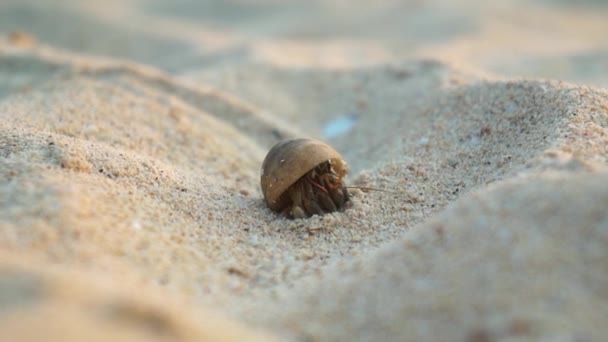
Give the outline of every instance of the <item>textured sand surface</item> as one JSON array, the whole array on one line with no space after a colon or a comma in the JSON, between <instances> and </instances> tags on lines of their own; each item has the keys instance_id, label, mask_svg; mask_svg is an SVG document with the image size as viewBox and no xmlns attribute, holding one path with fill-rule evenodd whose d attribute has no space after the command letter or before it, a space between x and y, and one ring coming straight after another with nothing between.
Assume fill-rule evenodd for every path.
<instances>
[{"instance_id":1,"label":"textured sand surface","mask_svg":"<svg viewBox=\"0 0 608 342\"><path fill-rule=\"evenodd\" d=\"M544 0L491 3L472 1L193 1L27 1L9 0L0 2L0 335L2 340L253 340L602 341L608 334L608 93L607 6L600 1L569 2ZM268 149L281 139L302 136L324 139L342 153L350 167L347 184L387 191L352 190L353 200L346 212L290 222L265 208L259 187L260 165ZM324 129L336 118L348 118L354 125L346 134L328 137Z\"/></svg>"}]
</instances>

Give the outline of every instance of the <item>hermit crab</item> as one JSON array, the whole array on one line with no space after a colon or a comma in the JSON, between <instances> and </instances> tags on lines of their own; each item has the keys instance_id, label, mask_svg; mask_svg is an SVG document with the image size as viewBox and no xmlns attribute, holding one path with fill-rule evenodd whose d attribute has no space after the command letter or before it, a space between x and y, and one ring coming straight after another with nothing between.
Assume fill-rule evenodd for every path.
<instances>
[{"instance_id":1,"label":"hermit crab","mask_svg":"<svg viewBox=\"0 0 608 342\"><path fill-rule=\"evenodd\" d=\"M316 214L318 215L343 210L350 197L346 187L343 183L343 178L347 171L345 162L337 151L325 143L313 139L303 138L279 142L269 151L262 165L261 186L266 205L273 211L285 214L288 218L306 218Z\"/></svg>"}]
</instances>

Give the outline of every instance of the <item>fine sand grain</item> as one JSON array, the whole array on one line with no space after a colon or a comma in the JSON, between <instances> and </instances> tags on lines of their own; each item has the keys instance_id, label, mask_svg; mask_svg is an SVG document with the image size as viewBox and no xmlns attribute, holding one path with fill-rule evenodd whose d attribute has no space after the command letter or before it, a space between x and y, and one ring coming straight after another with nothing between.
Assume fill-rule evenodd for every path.
<instances>
[{"instance_id":1,"label":"fine sand grain","mask_svg":"<svg viewBox=\"0 0 608 342\"><path fill-rule=\"evenodd\" d=\"M253 340L546 341L602 341L608 332L608 120L607 9L600 1L570 6L564 1L514 1L497 5L465 0L445 4L441 1L142 1L6 1L0 4L0 331L3 340L112 341L150 340L233 341ZM348 185L358 186L346 211L303 220L288 220L266 209L259 186L261 162L269 148L281 139L304 136L325 140L342 153L349 166ZM345 134L328 134L327 126L340 119L353 125Z\"/></svg>"}]
</instances>

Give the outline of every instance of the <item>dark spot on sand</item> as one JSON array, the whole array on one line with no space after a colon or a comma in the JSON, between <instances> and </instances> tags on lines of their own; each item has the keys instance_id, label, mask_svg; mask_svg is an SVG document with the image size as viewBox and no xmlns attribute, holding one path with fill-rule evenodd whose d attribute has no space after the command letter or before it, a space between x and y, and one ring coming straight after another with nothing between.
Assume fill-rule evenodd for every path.
<instances>
[{"instance_id":1,"label":"dark spot on sand","mask_svg":"<svg viewBox=\"0 0 608 342\"><path fill-rule=\"evenodd\" d=\"M469 334L466 340L466 341L471 342L491 342L495 340L489 331L485 329L479 328L475 329L473 329Z\"/></svg>"},{"instance_id":2,"label":"dark spot on sand","mask_svg":"<svg viewBox=\"0 0 608 342\"><path fill-rule=\"evenodd\" d=\"M286 138L285 137L280 131L276 129L272 129L271 133L274 138L278 140L282 140Z\"/></svg>"},{"instance_id":3,"label":"dark spot on sand","mask_svg":"<svg viewBox=\"0 0 608 342\"><path fill-rule=\"evenodd\" d=\"M151 333L157 336L164 336L172 339L179 339L178 329L174 325L168 314L158 309L124 301L115 301L117 302L108 303L101 307L101 312L104 318L133 326L140 329Z\"/></svg>"}]
</instances>

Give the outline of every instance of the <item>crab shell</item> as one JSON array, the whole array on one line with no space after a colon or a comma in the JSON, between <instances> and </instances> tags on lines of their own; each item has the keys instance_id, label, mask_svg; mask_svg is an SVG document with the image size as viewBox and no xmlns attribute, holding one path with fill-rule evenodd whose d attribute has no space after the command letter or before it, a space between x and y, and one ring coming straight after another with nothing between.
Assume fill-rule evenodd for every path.
<instances>
[{"instance_id":1,"label":"crab shell","mask_svg":"<svg viewBox=\"0 0 608 342\"><path fill-rule=\"evenodd\" d=\"M282 196L285 191L299 179L318 165L326 161L330 160L338 172L342 174L346 172L346 164L339 153L331 147L320 141L306 138L289 140L280 142L271 148L264 160L262 165L261 186L265 202L270 209L278 212L284 209L289 203L289 198L286 196Z\"/></svg>"}]
</instances>

